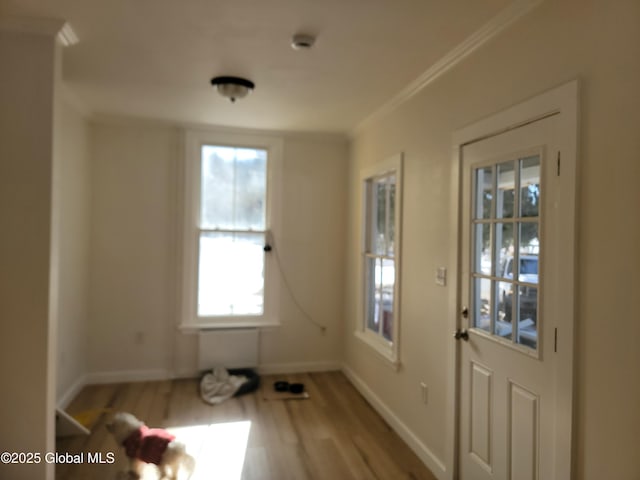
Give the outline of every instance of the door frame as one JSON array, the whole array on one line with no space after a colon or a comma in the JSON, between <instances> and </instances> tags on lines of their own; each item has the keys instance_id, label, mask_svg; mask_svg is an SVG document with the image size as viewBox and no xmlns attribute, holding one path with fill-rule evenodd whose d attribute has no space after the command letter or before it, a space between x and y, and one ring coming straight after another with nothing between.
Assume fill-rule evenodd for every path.
<instances>
[{"instance_id":1,"label":"door frame","mask_svg":"<svg viewBox=\"0 0 640 480\"><path fill-rule=\"evenodd\" d=\"M465 145L498 135L560 112L559 121L561 161L560 165L562 176L566 178L566 186L559 194L562 218L570 218L574 221L562 223L560 236L567 240L559 245L559 254L566 259L567 267L563 281L573 301L561 302L559 313L568 320L566 332L562 332L558 337L557 377L555 386L557 394L555 409L557 417L555 472L557 479L572 479L573 449L575 348L574 344L576 291L576 217L575 213L578 145L579 93L579 81L574 80L453 132L452 139L452 185L450 239L456 239L456 248L452 249L449 260L451 285L455 288L449 289L448 308L448 326L451 333L460 328L461 319L459 314L463 304L461 292L462 213L462 150ZM460 379L460 342L451 338L448 350L447 426L446 459L447 478L453 480L458 478L459 455Z\"/></svg>"}]
</instances>

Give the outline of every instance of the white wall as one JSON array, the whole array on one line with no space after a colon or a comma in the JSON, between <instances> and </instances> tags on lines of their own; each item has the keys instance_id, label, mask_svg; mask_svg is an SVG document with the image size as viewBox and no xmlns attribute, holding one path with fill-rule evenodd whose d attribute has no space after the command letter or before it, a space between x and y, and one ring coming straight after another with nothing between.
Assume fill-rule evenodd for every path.
<instances>
[{"instance_id":1,"label":"white wall","mask_svg":"<svg viewBox=\"0 0 640 480\"><path fill-rule=\"evenodd\" d=\"M183 155L180 128L156 123L123 119L105 118L93 121L91 127L91 172L93 197L91 221L89 361L92 381L128 378L160 378L168 374L191 375L196 372L197 347L196 335L177 332L176 300L179 287L177 275L178 259L177 251L181 225L177 196L178 182L178 163ZM282 231L274 233L285 272L298 300L316 320L329 326L325 336L302 317L284 288L280 296L282 326L261 332L260 367L270 371L280 370L337 367L341 359L344 228L345 221L347 144L343 138L287 135L284 142L284 171Z\"/></svg>"},{"instance_id":2,"label":"white wall","mask_svg":"<svg viewBox=\"0 0 640 480\"><path fill-rule=\"evenodd\" d=\"M75 394L87 372L88 294L90 191L88 144L88 126L83 114L75 108L66 93L59 88L56 94L56 102L54 126L54 170L53 193L57 207L56 226L57 235L56 250L58 264L57 275L58 284L56 301L58 322L57 367L57 403L66 403Z\"/></svg>"},{"instance_id":3,"label":"white wall","mask_svg":"<svg viewBox=\"0 0 640 480\"><path fill-rule=\"evenodd\" d=\"M171 128L161 127L103 125L92 123L90 127L90 138L92 194L89 311L89 372L153 372L160 377L170 366L172 348L170 338L176 291L174 262L175 250L175 163L179 152L177 131Z\"/></svg>"},{"instance_id":4,"label":"white wall","mask_svg":"<svg viewBox=\"0 0 640 480\"><path fill-rule=\"evenodd\" d=\"M55 340L56 322L51 300L55 272L51 249L52 231L52 191L54 80L56 60L55 32L28 33L3 29L0 23L0 106L0 268L0 383L2 387L0 398L0 452L45 452L54 450ZM53 466L44 463L25 465L0 464L0 477L14 479L53 478ZM36 428L24 428L26 423Z\"/></svg>"},{"instance_id":5,"label":"white wall","mask_svg":"<svg viewBox=\"0 0 640 480\"><path fill-rule=\"evenodd\" d=\"M640 289L638 270L640 263L640 225L636 211L640 201L640 136L637 129L640 122L640 3L634 0L609 1L547 1L388 116L359 131L354 137L350 181L349 236L345 338L347 366L416 436L438 460L445 461L447 447L445 418L447 383L453 372L447 353L452 341L447 308L448 290L434 284L435 267L446 265L457 238L449 238L451 210L451 132L479 119L574 78L582 80L578 218L578 270L576 454L575 479L600 479L633 480L640 477L640 463L636 454L640 451L640 377L636 371L640 361L640 324L634 299ZM358 254L360 233L358 176L361 169L400 151L406 152L404 194L401 359L404 367L397 373L384 365L366 346L352 335L357 323L355 299L361 287ZM422 405L418 385L423 380L429 387L429 404Z\"/></svg>"}]
</instances>

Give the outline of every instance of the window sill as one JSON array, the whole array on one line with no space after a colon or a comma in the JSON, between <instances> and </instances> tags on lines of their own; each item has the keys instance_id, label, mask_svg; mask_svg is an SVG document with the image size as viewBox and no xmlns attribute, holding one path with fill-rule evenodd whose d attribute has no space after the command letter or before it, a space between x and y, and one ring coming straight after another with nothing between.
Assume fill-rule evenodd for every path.
<instances>
[{"instance_id":1,"label":"window sill","mask_svg":"<svg viewBox=\"0 0 640 480\"><path fill-rule=\"evenodd\" d=\"M384 361L385 364L395 371L400 369L401 364L393 347L369 335L365 332L357 331L353 333L357 338L370 347L377 356Z\"/></svg>"},{"instance_id":2,"label":"window sill","mask_svg":"<svg viewBox=\"0 0 640 480\"><path fill-rule=\"evenodd\" d=\"M279 327L281 324L277 322L236 322L230 321L228 322L197 323L181 324L177 328L184 333L197 333L208 330L225 329L258 328L259 329L269 329Z\"/></svg>"}]
</instances>

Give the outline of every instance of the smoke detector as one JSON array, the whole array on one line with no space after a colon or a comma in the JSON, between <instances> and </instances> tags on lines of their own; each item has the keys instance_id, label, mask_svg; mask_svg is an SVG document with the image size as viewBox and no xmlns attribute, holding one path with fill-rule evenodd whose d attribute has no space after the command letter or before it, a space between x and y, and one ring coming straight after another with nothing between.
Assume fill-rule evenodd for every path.
<instances>
[{"instance_id":1,"label":"smoke detector","mask_svg":"<svg viewBox=\"0 0 640 480\"><path fill-rule=\"evenodd\" d=\"M314 44L316 39L314 36L307 34L296 34L292 36L291 45L294 50L307 50L311 49Z\"/></svg>"}]
</instances>

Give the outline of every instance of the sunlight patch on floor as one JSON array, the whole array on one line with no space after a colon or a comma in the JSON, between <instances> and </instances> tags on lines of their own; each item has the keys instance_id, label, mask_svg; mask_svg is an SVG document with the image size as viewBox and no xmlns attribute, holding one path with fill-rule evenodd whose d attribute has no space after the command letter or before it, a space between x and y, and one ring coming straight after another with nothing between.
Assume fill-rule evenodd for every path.
<instances>
[{"instance_id":1,"label":"sunlight patch on floor","mask_svg":"<svg viewBox=\"0 0 640 480\"><path fill-rule=\"evenodd\" d=\"M240 480L241 478L251 425L250 421L235 422L172 428L166 429L186 445L188 452L196 459L196 466L191 480L209 480L213 478L217 480Z\"/></svg>"}]
</instances>

